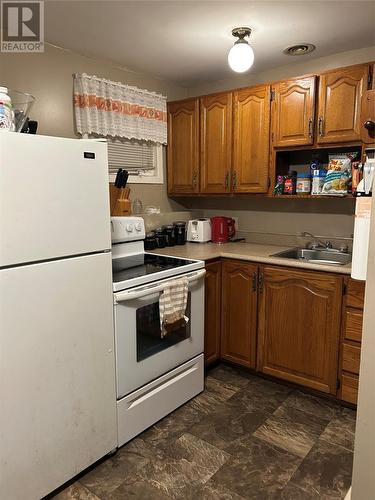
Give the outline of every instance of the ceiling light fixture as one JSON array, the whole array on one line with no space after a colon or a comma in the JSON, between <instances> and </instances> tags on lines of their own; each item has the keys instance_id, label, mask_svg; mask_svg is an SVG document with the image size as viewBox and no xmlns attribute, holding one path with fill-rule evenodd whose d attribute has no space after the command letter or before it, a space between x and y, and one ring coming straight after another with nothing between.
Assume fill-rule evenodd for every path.
<instances>
[{"instance_id":1,"label":"ceiling light fixture","mask_svg":"<svg viewBox=\"0 0 375 500\"><path fill-rule=\"evenodd\" d=\"M236 72L241 73L245 72L253 65L254 59L254 53L252 48L244 38L251 35L251 29L247 27L240 27L232 29L232 35L238 39L230 50L228 54L228 62L231 69Z\"/></svg>"},{"instance_id":2,"label":"ceiling light fixture","mask_svg":"<svg viewBox=\"0 0 375 500\"><path fill-rule=\"evenodd\" d=\"M297 56L304 55L310 53L315 50L316 46L310 43L301 43L285 48L283 51L284 54L292 56Z\"/></svg>"}]
</instances>

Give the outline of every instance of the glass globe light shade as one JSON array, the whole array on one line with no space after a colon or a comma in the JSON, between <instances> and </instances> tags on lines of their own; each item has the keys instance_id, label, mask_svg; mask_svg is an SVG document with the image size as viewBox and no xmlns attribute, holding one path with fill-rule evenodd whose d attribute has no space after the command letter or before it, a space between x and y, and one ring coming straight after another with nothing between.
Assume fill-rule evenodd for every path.
<instances>
[{"instance_id":1,"label":"glass globe light shade","mask_svg":"<svg viewBox=\"0 0 375 500\"><path fill-rule=\"evenodd\" d=\"M241 73L246 71L253 65L254 59L254 53L252 48L244 39L235 43L228 53L228 62L231 69L236 72Z\"/></svg>"}]
</instances>

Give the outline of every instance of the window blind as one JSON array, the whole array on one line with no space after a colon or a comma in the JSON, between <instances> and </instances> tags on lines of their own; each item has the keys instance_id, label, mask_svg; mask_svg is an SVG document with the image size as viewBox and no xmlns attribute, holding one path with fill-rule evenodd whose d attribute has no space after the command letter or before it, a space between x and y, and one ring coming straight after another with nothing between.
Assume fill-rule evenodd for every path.
<instances>
[{"instance_id":1,"label":"window blind","mask_svg":"<svg viewBox=\"0 0 375 500\"><path fill-rule=\"evenodd\" d=\"M156 166L156 149L154 144L138 141L112 141L108 140L108 154L109 174L116 174L118 169L122 168L131 172L147 171L154 170Z\"/></svg>"}]
</instances>

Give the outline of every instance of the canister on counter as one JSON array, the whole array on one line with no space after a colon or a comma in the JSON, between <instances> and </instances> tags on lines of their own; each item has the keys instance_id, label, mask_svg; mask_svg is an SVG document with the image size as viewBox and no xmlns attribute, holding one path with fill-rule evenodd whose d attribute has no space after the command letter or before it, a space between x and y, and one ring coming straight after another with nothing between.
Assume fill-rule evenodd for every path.
<instances>
[{"instance_id":1,"label":"canister on counter","mask_svg":"<svg viewBox=\"0 0 375 500\"><path fill-rule=\"evenodd\" d=\"M155 229L155 234L157 246L157 248L164 248L167 246L166 243L166 236L162 227L159 227Z\"/></svg>"},{"instance_id":2,"label":"canister on counter","mask_svg":"<svg viewBox=\"0 0 375 500\"><path fill-rule=\"evenodd\" d=\"M156 235L154 231L151 231L147 233L144 241L144 246L145 250L153 250L157 248L157 246Z\"/></svg>"},{"instance_id":3,"label":"canister on counter","mask_svg":"<svg viewBox=\"0 0 375 500\"><path fill-rule=\"evenodd\" d=\"M175 234L175 244L178 245L184 245L186 242L186 222L184 221L178 221L173 223Z\"/></svg>"},{"instance_id":4,"label":"canister on counter","mask_svg":"<svg viewBox=\"0 0 375 500\"><path fill-rule=\"evenodd\" d=\"M175 230L173 225L165 225L163 229L166 236L166 245L170 247L176 246L175 245Z\"/></svg>"}]
</instances>

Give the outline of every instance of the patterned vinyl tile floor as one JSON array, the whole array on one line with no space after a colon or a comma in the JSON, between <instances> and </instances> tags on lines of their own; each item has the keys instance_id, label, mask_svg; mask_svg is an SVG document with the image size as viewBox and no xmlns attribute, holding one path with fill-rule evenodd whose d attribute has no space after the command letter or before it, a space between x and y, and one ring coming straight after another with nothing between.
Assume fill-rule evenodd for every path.
<instances>
[{"instance_id":1,"label":"patterned vinyl tile floor","mask_svg":"<svg viewBox=\"0 0 375 500\"><path fill-rule=\"evenodd\" d=\"M327 500L344 498L351 482L356 412L335 403L225 365L218 365L207 374L205 391L118 450L114 456L104 459L64 489L50 498L58 500L127 500L210 499L214 500L269 499L305 500L320 498Z\"/></svg>"}]
</instances>

